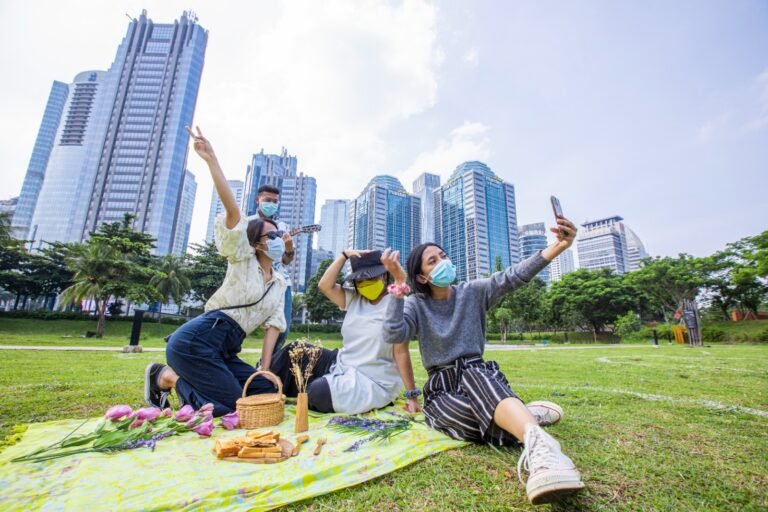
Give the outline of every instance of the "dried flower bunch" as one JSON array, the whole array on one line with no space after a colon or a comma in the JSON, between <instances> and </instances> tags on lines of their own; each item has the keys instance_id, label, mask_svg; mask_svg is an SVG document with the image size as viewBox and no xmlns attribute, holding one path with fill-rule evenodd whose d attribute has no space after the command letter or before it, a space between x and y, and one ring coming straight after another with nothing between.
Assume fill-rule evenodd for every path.
<instances>
[{"instance_id":1,"label":"dried flower bunch","mask_svg":"<svg viewBox=\"0 0 768 512\"><path fill-rule=\"evenodd\" d=\"M298 393L307 393L307 386L313 370L319 359L322 353L323 348L319 341L311 343L304 339L299 339L289 351L289 355L291 362L291 372L294 376L296 382Z\"/></svg>"}]
</instances>

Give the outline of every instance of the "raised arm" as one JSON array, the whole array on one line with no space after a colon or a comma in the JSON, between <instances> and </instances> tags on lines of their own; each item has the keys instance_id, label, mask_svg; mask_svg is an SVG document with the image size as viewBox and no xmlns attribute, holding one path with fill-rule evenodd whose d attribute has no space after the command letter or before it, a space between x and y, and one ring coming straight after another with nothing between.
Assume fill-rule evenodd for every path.
<instances>
[{"instance_id":1,"label":"raised arm","mask_svg":"<svg viewBox=\"0 0 768 512\"><path fill-rule=\"evenodd\" d=\"M406 303L405 296L392 294L393 299L389 302L385 315L382 332L384 341L393 344L402 343L415 337L418 333L418 326L416 318L416 313L413 307L413 303ZM396 285L405 284L407 275L399 262L399 251L392 251L388 248L383 253L381 259L382 263L393 278Z\"/></svg>"},{"instance_id":2,"label":"raised arm","mask_svg":"<svg viewBox=\"0 0 768 512\"><path fill-rule=\"evenodd\" d=\"M336 282L337 278L347 259L347 257L344 250L332 263L326 270L318 283L318 289L330 300L342 310L346 308L346 295L344 290L340 284Z\"/></svg>"},{"instance_id":3,"label":"raised arm","mask_svg":"<svg viewBox=\"0 0 768 512\"><path fill-rule=\"evenodd\" d=\"M226 219L225 224L228 229L232 229L237 225L240 219L240 210L238 206L234 195L221 168L211 144L203 135L199 127L196 127L197 135L195 135L189 127L185 128L194 141L194 148L196 152L208 165L217 193L223 204L226 214Z\"/></svg>"}]
</instances>

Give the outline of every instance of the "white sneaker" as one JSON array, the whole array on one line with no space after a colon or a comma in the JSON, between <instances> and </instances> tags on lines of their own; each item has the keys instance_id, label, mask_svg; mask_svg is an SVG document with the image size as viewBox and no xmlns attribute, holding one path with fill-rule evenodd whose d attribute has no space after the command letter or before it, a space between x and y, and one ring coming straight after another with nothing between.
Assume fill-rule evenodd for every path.
<instances>
[{"instance_id":1,"label":"white sneaker","mask_svg":"<svg viewBox=\"0 0 768 512\"><path fill-rule=\"evenodd\" d=\"M530 424L525 427L525 446L518 463L518 475L521 481L526 487L526 492L529 500L533 504L549 503L558 500L565 495L579 490L584 487L580 474L571 460L562 453L559 443L537 425ZM522 480L522 470L527 470L529 474L527 483Z\"/></svg>"},{"instance_id":2,"label":"white sneaker","mask_svg":"<svg viewBox=\"0 0 768 512\"><path fill-rule=\"evenodd\" d=\"M546 401L536 401L525 404L529 411L536 419L540 426L548 426L553 425L560 421L564 417L564 413L561 407L552 402Z\"/></svg>"}]
</instances>

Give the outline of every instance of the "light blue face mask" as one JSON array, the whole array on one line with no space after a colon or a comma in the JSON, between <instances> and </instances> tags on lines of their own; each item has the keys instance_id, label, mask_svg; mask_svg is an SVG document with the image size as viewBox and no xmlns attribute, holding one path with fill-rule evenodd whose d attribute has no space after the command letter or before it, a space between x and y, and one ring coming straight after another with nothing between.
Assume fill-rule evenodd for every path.
<instances>
[{"instance_id":1,"label":"light blue face mask","mask_svg":"<svg viewBox=\"0 0 768 512\"><path fill-rule=\"evenodd\" d=\"M259 208L262 213L265 217L270 218L274 216L277 212L279 207L279 203L264 202L259 204Z\"/></svg>"},{"instance_id":2,"label":"light blue face mask","mask_svg":"<svg viewBox=\"0 0 768 512\"><path fill-rule=\"evenodd\" d=\"M430 274L430 282L434 285L440 287L446 287L452 284L456 278L456 267L450 260L444 259L434 267Z\"/></svg>"},{"instance_id":3,"label":"light blue face mask","mask_svg":"<svg viewBox=\"0 0 768 512\"><path fill-rule=\"evenodd\" d=\"M285 251L285 244L283 238L277 238L272 240L267 240L266 244L267 246L267 250L262 252L273 261L277 261L281 260Z\"/></svg>"}]
</instances>

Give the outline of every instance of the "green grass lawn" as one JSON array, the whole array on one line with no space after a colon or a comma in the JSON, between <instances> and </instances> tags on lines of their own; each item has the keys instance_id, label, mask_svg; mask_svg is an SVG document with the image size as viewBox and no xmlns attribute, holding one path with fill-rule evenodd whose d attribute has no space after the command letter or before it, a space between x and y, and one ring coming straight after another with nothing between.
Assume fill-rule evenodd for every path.
<instances>
[{"instance_id":1,"label":"green grass lawn","mask_svg":"<svg viewBox=\"0 0 768 512\"><path fill-rule=\"evenodd\" d=\"M498 361L515 389L525 400L546 399L558 402L567 411L564 421L550 429L581 470L588 489L578 497L554 506L539 507L535 510L653 510L686 511L719 510L767 510L768 499L768 345L716 346L697 349L663 345L658 351L647 347L493 352L487 355ZM114 403L141 406L142 370L149 361L163 361L163 353L126 354L105 352L0 351L0 436L11 434L13 425L64 418L97 416ZM436 455L395 473L355 487L294 505L286 510L318 511L331 510L387 511L434 510L532 510L517 479L515 467L519 449L495 450L485 446L473 446ZM413 357L420 386L426 378L417 355Z\"/></svg>"}]
</instances>

